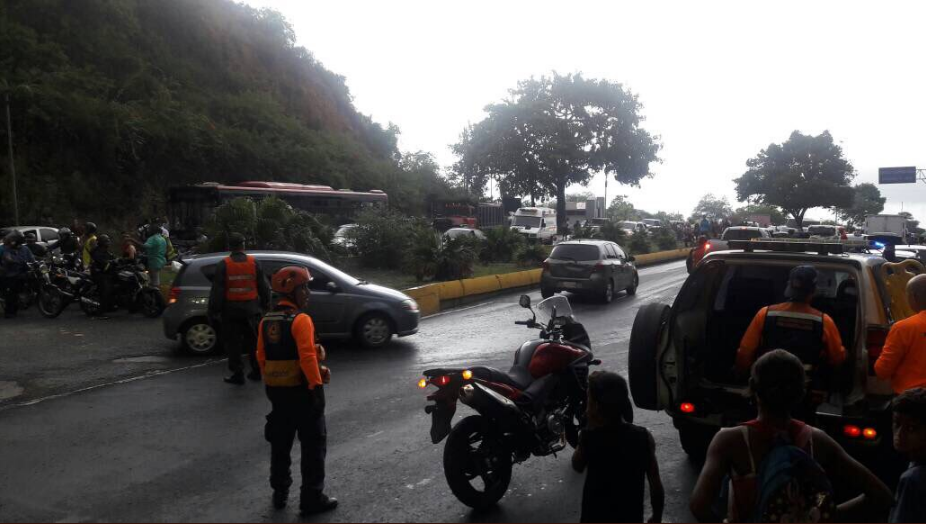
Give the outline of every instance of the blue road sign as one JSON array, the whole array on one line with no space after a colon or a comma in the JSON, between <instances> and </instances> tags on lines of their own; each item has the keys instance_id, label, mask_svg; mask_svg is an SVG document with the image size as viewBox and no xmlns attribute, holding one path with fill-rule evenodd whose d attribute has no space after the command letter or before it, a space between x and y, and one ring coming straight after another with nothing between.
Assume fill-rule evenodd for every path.
<instances>
[{"instance_id":1,"label":"blue road sign","mask_svg":"<svg viewBox=\"0 0 926 524\"><path fill-rule=\"evenodd\" d=\"M901 167L879 168L879 184L916 183L916 167L911 166L909 167Z\"/></svg>"}]
</instances>

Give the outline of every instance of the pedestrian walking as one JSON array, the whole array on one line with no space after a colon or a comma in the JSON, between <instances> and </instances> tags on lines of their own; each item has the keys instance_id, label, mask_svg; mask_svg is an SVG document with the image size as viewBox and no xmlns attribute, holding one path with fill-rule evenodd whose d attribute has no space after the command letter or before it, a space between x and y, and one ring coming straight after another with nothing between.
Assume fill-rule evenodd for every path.
<instances>
[{"instance_id":1,"label":"pedestrian walking","mask_svg":"<svg viewBox=\"0 0 926 524\"><path fill-rule=\"evenodd\" d=\"M14 318L18 311L19 294L23 287L27 278L28 264L35 261L33 254L24 244L24 235L18 230L14 230L5 237L0 255L0 290L4 292L5 307L4 318Z\"/></svg>"},{"instance_id":2,"label":"pedestrian walking","mask_svg":"<svg viewBox=\"0 0 926 524\"><path fill-rule=\"evenodd\" d=\"M664 490L661 482L654 439L649 430L632 424L633 413L626 380L617 373L596 370L589 378L587 410L588 426L580 435L580 440L572 459L573 468L580 473L588 468L583 492L581 522L644 522L644 478L649 481L652 516L647 522L661 522L664 506Z\"/></svg>"},{"instance_id":3,"label":"pedestrian walking","mask_svg":"<svg viewBox=\"0 0 926 524\"><path fill-rule=\"evenodd\" d=\"M313 277L305 267L287 266L273 275L272 290L280 295L280 299L260 323L257 347L257 358L272 408L265 425L265 438L271 445L270 485L273 490L272 503L278 509L285 507L292 482L291 469L291 452L295 437L299 437L301 448L301 467L300 512L306 515L334 509L338 504L337 500L324 494L326 443L325 402L324 387L330 380L330 371L319 363L325 360L324 347L317 343L313 320L304 312L310 295L308 285Z\"/></svg>"},{"instance_id":4,"label":"pedestrian walking","mask_svg":"<svg viewBox=\"0 0 926 524\"><path fill-rule=\"evenodd\" d=\"M234 233L229 236L230 255L217 264L209 299L208 312L210 323L217 329L224 344L228 358L228 367L232 374L224 378L225 382L239 385L244 383L242 355L245 351L249 353L251 369L248 378L252 380L260 380L260 372L255 353L257 324L263 311L268 308L271 297L270 289L261 267L254 257L245 253L245 240L242 234Z\"/></svg>"},{"instance_id":5,"label":"pedestrian walking","mask_svg":"<svg viewBox=\"0 0 926 524\"><path fill-rule=\"evenodd\" d=\"M894 392L899 394L911 388L926 387L926 275L917 275L908 282L906 289L909 306L917 313L892 325L881 353L874 365L874 370L879 379L891 381Z\"/></svg>"},{"instance_id":6,"label":"pedestrian walking","mask_svg":"<svg viewBox=\"0 0 926 524\"><path fill-rule=\"evenodd\" d=\"M151 286L158 288L160 287L160 272L167 262L167 241L160 228L156 226L145 226L143 229L146 239L144 246L146 257L146 262Z\"/></svg>"},{"instance_id":7,"label":"pedestrian walking","mask_svg":"<svg viewBox=\"0 0 926 524\"><path fill-rule=\"evenodd\" d=\"M895 449L909 461L909 467L901 476L896 490L894 502L889 519L890 523L903 523L926 522L926 388L913 388L905 391L893 400L893 444Z\"/></svg>"}]
</instances>

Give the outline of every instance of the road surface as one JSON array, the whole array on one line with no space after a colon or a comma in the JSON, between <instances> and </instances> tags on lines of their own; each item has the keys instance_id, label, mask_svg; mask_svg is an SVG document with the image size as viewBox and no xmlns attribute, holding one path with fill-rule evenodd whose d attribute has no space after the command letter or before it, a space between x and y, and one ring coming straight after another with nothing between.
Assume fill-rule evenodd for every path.
<instances>
[{"instance_id":1,"label":"road surface","mask_svg":"<svg viewBox=\"0 0 926 524\"><path fill-rule=\"evenodd\" d=\"M268 482L269 445L263 440L263 420L270 407L259 384L232 387L220 381L226 369L221 359L184 357L160 334L160 322L118 314L108 320L88 320L75 310L52 322L32 313L0 327L0 426L0 521L298 521L297 492L285 510L272 509ZM327 491L342 500L339 509L307 521L578 521L583 477L571 470L568 451L555 457L534 458L515 466L510 490L495 509L477 514L454 499L444 479L441 461L443 446L430 444L424 394L415 384L425 368L447 365L482 364L507 368L518 345L533 334L512 322L526 318L515 292L423 320L420 334L399 340L384 350L366 351L349 344L329 345L329 363L334 377L326 392L328 429ZM686 275L683 262L642 269L639 291L633 298L620 294L610 306L570 296L576 317L585 324L603 368L626 374L626 354L633 318L639 306L652 301L671 303ZM653 431L667 495L665 521L692 521L686 506L697 471L685 459L668 416L637 410L635 420ZM300 483L298 467L294 469L295 487ZM461 405L457 419L470 413Z\"/></svg>"}]
</instances>

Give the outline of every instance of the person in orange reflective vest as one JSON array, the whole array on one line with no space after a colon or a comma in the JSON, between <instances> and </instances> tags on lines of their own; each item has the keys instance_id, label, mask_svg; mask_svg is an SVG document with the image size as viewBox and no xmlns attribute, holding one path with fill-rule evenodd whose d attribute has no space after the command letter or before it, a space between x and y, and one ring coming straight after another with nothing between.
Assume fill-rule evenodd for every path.
<instances>
[{"instance_id":1,"label":"person in orange reflective vest","mask_svg":"<svg viewBox=\"0 0 926 524\"><path fill-rule=\"evenodd\" d=\"M335 509L338 501L324 494L326 443L325 404L324 385L330 381L330 371L319 363L325 360L325 348L316 342L316 334L311 317L304 312L310 292L308 286L312 278L306 267L288 266L274 274L271 286L281 297L271 313L265 315L259 326L257 356L272 409L265 426L265 438L271 445L270 483L273 490L272 504L278 509L285 507L292 481L290 468L292 447L297 433L301 444L301 464L302 484L300 492L300 512L306 515Z\"/></svg>"},{"instance_id":2,"label":"person in orange reflective vest","mask_svg":"<svg viewBox=\"0 0 926 524\"><path fill-rule=\"evenodd\" d=\"M247 378L255 381L260 380L260 372L255 353L257 324L263 311L269 309L271 294L268 283L257 260L252 256L245 253L245 238L240 234L234 233L229 236L230 255L217 264L209 299L208 312L210 323L216 330L224 345L228 358L228 365L231 375L224 378L225 382L239 385L244 383L242 353L247 352L250 357L251 370Z\"/></svg>"}]
</instances>

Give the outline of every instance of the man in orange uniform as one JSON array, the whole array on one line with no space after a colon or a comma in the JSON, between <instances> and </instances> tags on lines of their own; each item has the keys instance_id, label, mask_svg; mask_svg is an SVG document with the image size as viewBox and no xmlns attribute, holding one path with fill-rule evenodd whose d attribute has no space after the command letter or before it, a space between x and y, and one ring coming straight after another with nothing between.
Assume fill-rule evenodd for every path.
<instances>
[{"instance_id":1,"label":"man in orange uniform","mask_svg":"<svg viewBox=\"0 0 926 524\"><path fill-rule=\"evenodd\" d=\"M775 349L783 349L797 356L802 362L811 381L809 392L815 392L813 397L819 397L822 389L826 389L818 369L825 360L833 369L845 361L846 355L838 329L831 317L810 306L816 290L817 270L811 265L801 265L791 270L785 295L789 301L760 309L753 319L741 341L736 357L736 373L744 377L760 355Z\"/></svg>"},{"instance_id":2,"label":"man in orange uniform","mask_svg":"<svg viewBox=\"0 0 926 524\"><path fill-rule=\"evenodd\" d=\"M259 265L254 257L244 253L246 239L240 234L234 233L229 236L230 255L217 265L213 280L209 299L208 310L210 324L216 328L225 347L228 358L228 365L231 375L225 378L225 382L239 385L244 383L242 353L247 351L250 357L251 369L248 378L252 380L260 380L260 373L254 353L256 345L256 328L262 312L267 310L271 299L271 293L266 279Z\"/></svg>"},{"instance_id":3,"label":"man in orange uniform","mask_svg":"<svg viewBox=\"0 0 926 524\"><path fill-rule=\"evenodd\" d=\"M273 490L273 504L278 509L285 507L292 480L290 469L292 447L297 432L301 446L301 470L303 483L300 492L300 512L306 515L334 509L338 504L337 500L324 494L326 445L325 400L323 385L330 381L330 371L319 363L325 359L324 347L316 343L314 325L310 316L303 312L307 304L311 275L305 267L289 266L281 269L272 277L271 288L281 296L273 311L265 315L259 326L257 356L272 407L265 426L265 438L271 445L271 462L270 483Z\"/></svg>"},{"instance_id":4,"label":"man in orange uniform","mask_svg":"<svg viewBox=\"0 0 926 524\"><path fill-rule=\"evenodd\" d=\"M926 387L926 311L926 275L917 275L909 281L906 288L909 304L917 314L895 323L891 328L882 352L874 366L876 375L883 380L890 380L895 393L899 394L907 390L919 387Z\"/></svg>"}]
</instances>

